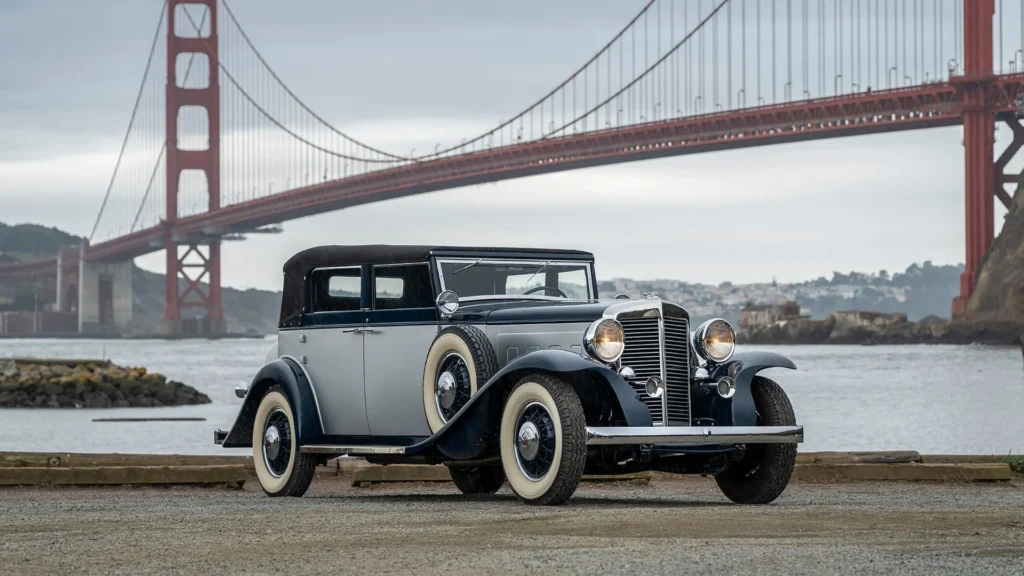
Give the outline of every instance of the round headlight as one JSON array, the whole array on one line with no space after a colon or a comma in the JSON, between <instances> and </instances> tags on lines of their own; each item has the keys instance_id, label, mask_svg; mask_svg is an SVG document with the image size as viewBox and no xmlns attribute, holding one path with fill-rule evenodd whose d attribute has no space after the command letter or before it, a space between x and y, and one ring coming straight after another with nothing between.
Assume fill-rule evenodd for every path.
<instances>
[{"instance_id":1,"label":"round headlight","mask_svg":"<svg viewBox=\"0 0 1024 576\"><path fill-rule=\"evenodd\" d=\"M709 361L716 363L726 362L732 356L735 349L735 332L729 323L722 319L712 319L699 326L693 337L693 345L697 354Z\"/></svg>"},{"instance_id":2,"label":"round headlight","mask_svg":"<svg viewBox=\"0 0 1024 576\"><path fill-rule=\"evenodd\" d=\"M617 321L610 319L603 319L595 322L589 326L584 336L584 347L588 354L607 363L616 362L621 356L624 349L624 333L622 327Z\"/></svg>"}]
</instances>

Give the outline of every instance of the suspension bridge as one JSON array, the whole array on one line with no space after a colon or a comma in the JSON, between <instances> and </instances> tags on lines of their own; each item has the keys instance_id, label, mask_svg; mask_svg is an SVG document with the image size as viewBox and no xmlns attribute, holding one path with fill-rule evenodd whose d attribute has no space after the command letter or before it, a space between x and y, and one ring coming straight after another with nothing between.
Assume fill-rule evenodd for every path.
<instances>
[{"instance_id":1,"label":"suspension bridge","mask_svg":"<svg viewBox=\"0 0 1024 576\"><path fill-rule=\"evenodd\" d=\"M164 329L169 333L222 333L220 242L274 229L274 224L356 205L463 186L614 163L800 141L963 125L966 268L952 312L961 314L974 288L976 273L993 238L996 203L1009 207L1012 198L1005 188L1019 178L1004 171L1024 141L1017 113L1024 105L1024 0L651 0L588 60L553 88L490 129L420 155L395 153L358 140L325 120L284 83L246 33L227 0L166 0L162 8L119 157L87 243L47 260L0 265L0 278L55 280L55 309L79 313L79 330L118 322L115 302L126 264L137 256L162 250L166 253ZM993 133L1000 122L1008 124L1014 136L997 158Z\"/></svg>"}]
</instances>

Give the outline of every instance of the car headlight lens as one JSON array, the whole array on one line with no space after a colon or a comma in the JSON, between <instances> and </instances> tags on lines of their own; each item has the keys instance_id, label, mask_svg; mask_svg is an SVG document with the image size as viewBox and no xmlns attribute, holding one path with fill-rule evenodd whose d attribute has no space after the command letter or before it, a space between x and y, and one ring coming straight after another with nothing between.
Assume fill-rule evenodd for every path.
<instances>
[{"instance_id":1,"label":"car headlight lens","mask_svg":"<svg viewBox=\"0 0 1024 576\"><path fill-rule=\"evenodd\" d=\"M693 343L696 353L710 362L725 363L733 355L735 348L735 333L732 327L725 319L712 319L700 325L694 334Z\"/></svg>"},{"instance_id":2,"label":"car headlight lens","mask_svg":"<svg viewBox=\"0 0 1024 576\"><path fill-rule=\"evenodd\" d=\"M588 354L601 360L609 363L617 361L621 356L624 349L624 333L622 327L617 321L610 319L604 319L593 322L584 335L584 347Z\"/></svg>"}]
</instances>

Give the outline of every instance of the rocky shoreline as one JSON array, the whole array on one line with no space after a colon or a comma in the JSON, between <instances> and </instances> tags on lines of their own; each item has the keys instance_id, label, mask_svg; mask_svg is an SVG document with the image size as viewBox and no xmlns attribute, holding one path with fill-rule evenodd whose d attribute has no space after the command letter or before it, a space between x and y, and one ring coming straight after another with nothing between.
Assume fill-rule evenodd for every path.
<instances>
[{"instance_id":1,"label":"rocky shoreline","mask_svg":"<svg viewBox=\"0 0 1024 576\"><path fill-rule=\"evenodd\" d=\"M159 407L206 404L211 402L210 398L191 387L176 381L170 381L163 375L149 372L144 368L119 366L109 361L99 360L59 360L20 358L0 359L0 408L92 408Z\"/></svg>"},{"instance_id":2,"label":"rocky shoreline","mask_svg":"<svg viewBox=\"0 0 1024 576\"><path fill-rule=\"evenodd\" d=\"M948 321L936 318L926 318L919 322L908 322L905 315L864 312L848 313L834 313L825 319L817 320L802 317L784 320L761 326L746 326L741 329L740 338L742 342L756 344L854 344L874 345L895 344L957 344L1024 345L1024 324L1012 321Z\"/></svg>"}]
</instances>

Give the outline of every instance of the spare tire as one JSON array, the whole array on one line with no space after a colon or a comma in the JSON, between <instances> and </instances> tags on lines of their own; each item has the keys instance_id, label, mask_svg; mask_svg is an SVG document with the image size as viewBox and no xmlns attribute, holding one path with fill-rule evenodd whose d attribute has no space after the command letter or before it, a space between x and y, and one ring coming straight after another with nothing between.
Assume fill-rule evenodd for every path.
<instances>
[{"instance_id":1,"label":"spare tire","mask_svg":"<svg viewBox=\"0 0 1024 576\"><path fill-rule=\"evenodd\" d=\"M495 353L485 333L474 326L455 325L447 327L438 333L428 352L424 368L423 383L423 395L425 414L432 433L436 433L454 416L498 369Z\"/></svg>"}]
</instances>

